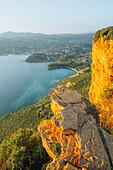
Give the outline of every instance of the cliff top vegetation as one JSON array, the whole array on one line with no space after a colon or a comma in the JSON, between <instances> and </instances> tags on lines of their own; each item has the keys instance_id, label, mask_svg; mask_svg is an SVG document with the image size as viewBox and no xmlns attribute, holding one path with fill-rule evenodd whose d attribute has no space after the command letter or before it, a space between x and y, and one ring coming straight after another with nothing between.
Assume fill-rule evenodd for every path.
<instances>
[{"instance_id":1,"label":"cliff top vegetation","mask_svg":"<svg viewBox=\"0 0 113 170\"><path fill-rule=\"evenodd\" d=\"M106 35L105 39L104 37L104 41L107 40L113 40L113 26L112 26L105 28L101 30L98 30L95 35L94 38L94 42L98 41L98 40L101 36L105 36Z\"/></svg>"}]
</instances>

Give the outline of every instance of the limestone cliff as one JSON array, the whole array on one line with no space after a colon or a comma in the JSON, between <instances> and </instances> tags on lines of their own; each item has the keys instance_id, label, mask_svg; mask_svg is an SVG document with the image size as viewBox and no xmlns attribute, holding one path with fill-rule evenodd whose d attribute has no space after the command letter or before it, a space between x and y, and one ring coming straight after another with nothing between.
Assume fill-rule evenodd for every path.
<instances>
[{"instance_id":1,"label":"limestone cliff","mask_svg":"<svg viewBox=\"0 0 113 170\"><path fill-rule=\"evenodd\" d=\"M84 99L82 95L80 95L77 91L67 90L57 90L52 96L52 102L51 106L54 113L54 116L49 120L43 120L38 127L38 130L41 134L43 145L49 155L53 160L47 167L47 170L87 170L85 169L94 170L111 170L112 163L113 159L113 153L112 155L113 147L112 143L113 137L105 132L104 135L101 129L97 129L95 118L94 120L93 116L86 113L87 107ZM103 139L105 140L106 146L109 145L106 149L103 143ZM108 135L107 141L104 136ZM108 152L110 148L111 152ZM98 132L100 131L102 135Z\"/></svg>"},{"instance_id":2,"label":"limestone cliff","mask_svg":"<svg viewBox=\"0 0 113 170\"><path fill-rule=\"evenodd\" d=\"M94 104L95 104L100 112L100 119L101 127L110 131L112 131L113 129L113 27L109 27L105 29L103 29L101 30L96 33L93 41L92 54L92 76L91 85L89 93L89 100Z\"/></svg>"}]
</instances>

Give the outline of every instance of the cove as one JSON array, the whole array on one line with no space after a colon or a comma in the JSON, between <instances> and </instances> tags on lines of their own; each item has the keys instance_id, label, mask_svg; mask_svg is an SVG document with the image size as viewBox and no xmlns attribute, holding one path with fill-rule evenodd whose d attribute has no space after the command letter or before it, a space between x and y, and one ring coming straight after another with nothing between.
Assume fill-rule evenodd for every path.
<instances>
[{"instance_id":1,"label":"cove","mask_svg":"<svg viewBox=\"0 0 113 170\"><path fill-rule=\"evenodd\" d=\"M7 56L0 56L0 117L4 115L9 112L29 106L39 101L46 95L50 92L53 86L59 82L58 80L61 79L65 78L74 74L76 73L72 70L68 69L59 69L47 70L46 66L50 63L30 63L22 62L29 56L23 55L9 55Z\"/></svg>"}]
</instances>

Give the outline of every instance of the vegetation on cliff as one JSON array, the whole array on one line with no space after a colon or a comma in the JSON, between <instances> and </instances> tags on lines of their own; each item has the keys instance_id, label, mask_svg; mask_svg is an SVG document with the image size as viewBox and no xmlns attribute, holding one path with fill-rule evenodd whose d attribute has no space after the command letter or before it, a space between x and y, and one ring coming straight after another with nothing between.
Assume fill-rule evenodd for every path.
<instances>
[{"instance_id":1,"label":"vegetation on cliff","mask_svg":"<svg viewBox=\"0 0 113 170\"><path fill-rule=\"evenodd\" d=\"M105 89L103 93L100 97L100 102L97 106L98 109L100 113L100 124L101 128L106 130L108 132L113 135L113 83L111 83L111 85ZM101 106L103 105L104 107Z\"/></svg>"},{"instance_id":2,"label":"vegetation on cliff","mask_svg":"<svg viewBox=\"0 0 113 170\"><path fill-rule=\"evenodd\" d=\"M94 42L96 42L101 36L105 36L104 41L107 40L111 40L109 39L113 40L113 26L111 26L106 28L105 28L101 30L97 31L94 37Z\"/></svg>"},{"instance_id":3,"label":"vegetation on cliff","mask_svg":"<svg viewBox=\"0 0 113 170\"><path fill-rule=\"evenodd\" d=\"M51 149L56 157L58 157L58 156L61 152L61 150L60 143L56 142L52 142L51 147Z\"/></svg>"},{"instance_id":4,"label":"vegetation on cliff","mask_svg":"<svg viewBox=\"0 0 113 170\"><path fill-rule=\"evenodd\" d=\"M60 89L67 89L76 90L81 94L87 99L89 98L88 95L89 88L91 83L91 72L90 74L89 70L85 72L85 73L77 75L78 76L72 76L67 78L63 81L59 83L60 84L54 86L55 89L59 88ZM69 84L68 82L72 83L70 84L72 85L67 85Z\"/></svg>"},{"instance_id":5,"label":"vegetation on cliff","mask_svg":"<svg viewBox=\"0 0 113 170\"><path fill-rule=\"evenodd\" d=\"M111 83L112 86L107 87L104 91L103 95L101 97L105 99L111 99L111 98L113 94L113 83Z\"/></svg>"},{"instance_id":6,"label":"vegetation on cliff","mask_svg":"<svg viewBox=\"0 0 113 170\"><path fill-rule=\"evenodd\" d=\"M42 141L39 133L37 132L33 132L33 130L32 129L28 129L24 130L23 129L19 129L18 131L13 133L7 140L4 140L0 146L0 168L1 170L10 169L35 169L40 170L42 166L42 164L46 164L49 160L49 158L45 150L42 146Z\"/></svg>"},{"instance_id":7,"label":"vegetation on cliff","mask_svg":"<svg viewBox=\"0 0 113 170\"><path fill-rule=\"evenodd\" d=\"M49 93L45 98L35 104L31 106L29 106L18 111L11 112L4 116L0 118L0 141L7 137L11 134L16 131L20 128L26 129L27 128L34 128L32 129L36 130L38 125L43 119L47 119L51 118L52 114L52 111L50 105L51 102L50 95Z\"/></svg>"}]
</instances>

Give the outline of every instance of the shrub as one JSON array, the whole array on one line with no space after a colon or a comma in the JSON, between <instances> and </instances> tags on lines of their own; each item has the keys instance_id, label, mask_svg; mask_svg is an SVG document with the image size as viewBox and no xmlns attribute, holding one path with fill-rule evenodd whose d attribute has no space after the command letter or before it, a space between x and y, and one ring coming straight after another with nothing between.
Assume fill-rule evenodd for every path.
<instances>
[{"instance_id":1,"label":"shrub","mask_svg":"<svg viewBox=\"0 0 113 170\"><path fill-rule=\"evenodd\" d=\"M110 134L113 135L113 128L110 129Z\"/></svg>"},{"instance_id":2,"label":"shrub","mask_svg":"<svg viewBox=\"0 0 113 170\"><path fill-rule=\"evenodd\" d=\"M58 156L61 152L61 150L60 143L54 142L52 142L51 147L52 150L55 156L58 157Z\"/></svg>"},{"instance_id":3,"label":"shrub","mask_svg":"<svg viewBox=\"0 0 113 170\"><path fill-rule=\"evenodd\" d=\"M101 96L105 99L110 99L112 97L113 93L113 87L107 87L104 91L103 95Z\"/></svg>"},{"instance_id":4,"label":"shrub","mask_svg":"<svg viewBox=\"0 0 113 170\"><path fill-rule=\"evenodd\" d=\"M113 26L111 26L106 28L105 28L101 30L97 31L94 37L94 42L96 42L100 37L101 36L105 36L106 35L105 39L104 38L104 42L106 40L108 40L112 39L113 41Z\"/></svg>"},{"instance_id":5,"label":"shrub","mask_svg":"<svg viewBox=\"0 0 113 170\"><path fill-rule=\"evenodd\" d=\"M29 129L23 130L24 129L20 129L16 132L18 133L14 133L7 139L6 139L1 143L0 148L0 165L1 169L5 170L6 169L41 169L42 164L47 162L49 160L46 152L42 146L41 138L39 134L40 133L33 133L33 129Z\"/></svg>"},{"instance_id":6,"label":"shrub","mask_svg":"<svg viewBox=\"0 0 113 170\"><path fill-rule=\"evenodd\" d=\"M100 122L101 128L105 129L106 131L113 135L113 117L112 112L113 96L113 83L111 83L111 85L105 89L102 95L101 96L101 101L102 101L100 105L98 105L98 107L100 114Z\"/></svg>"}]
</instances>

